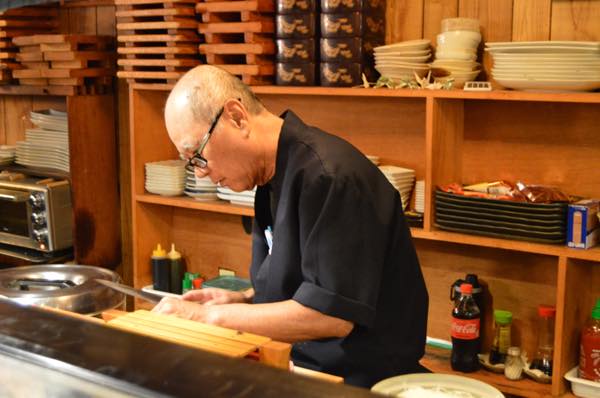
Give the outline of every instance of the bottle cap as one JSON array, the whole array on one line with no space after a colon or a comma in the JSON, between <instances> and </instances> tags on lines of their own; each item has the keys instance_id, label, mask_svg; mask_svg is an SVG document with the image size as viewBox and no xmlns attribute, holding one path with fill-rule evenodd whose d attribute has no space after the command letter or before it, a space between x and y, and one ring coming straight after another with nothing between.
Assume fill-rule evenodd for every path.
<instances>
[{"instance_id":1,"label":"bottle cap","mask_svg":"<svg viewBox=\"0 0 600 398\"><path fill-rule=\"evenodd\" d=\"M538 310L539 317L540 316L546 318L554 317L556 311L554 306L544 305L539 305Z\"/></svg>"},{"instance_id":2,"label":"bottle cap","mask_svg":"<svg viewBox=\"0 0 600 398\"><path fill-rule=\"evenodd\" d=\"M520 356L521 352L519 347L511 346L513 347L509 347L507 351L507 354L511 356Z\"/></svg>"},{"instance_id":3,"label":"bottle cap","mask_svg":"<svg viewBox=\"0 0 600 398\"><path fill-rule=\"evenodd\" d=\"M156 248L154 249L152 253L152 257L166 257L166 251L161 247L160 243L158 243Z\"/></svg>"},{"instance_id":4,"label":"bottle cap","mask_svg":"<svg viewBox=\"0 0 600 398\"><path fill-rule=\"evenodd\" d=\"M186 278L182 280L182 290L187 291L192 289L192 281Z\"/></svg>"},{"instance_id":5,"label":"bottle cap","mask_svg":"<svg viewBox=\"0 0 600 398\"><path fill-rule=\"evenodd\" d=\"M172 242L171 249L168 254L168 258L171 260L176 260L181 259L181 254L177 251L175 250L175 246Z\"/></svg>"},{"instance_id":6,"label":"bottle cap","mask_svg":"<svg viewBox=\"0 0 600 398\"><path fill-rule=\"evenodd\" d=\"M473 288L472 284L464 283L462 285L461 283L460 289L461 293L466 294L472 294Z\"/></svg>"},{"instance_id":7,"label":"bottle cap","mask_svg":"<svg viewBox=\"0 0 600 398\"><path fill-rule=\"evenodd\" d=\"M510 324L512 321L512 314L510 311L500 310L494 310L494 316L495 320L498 324L505 325Z\"/></svg>"},{"instance_id":8,"label":"bottle cap","mask_svg":"<svg viewBox=\"0 0 600 398\"><path fill-rule=\"evenodd\" d=\"M192 281L194 289L201 289L202 287L202 283L205 281L201 278L196 278Z\"/></svg>"},{"instance_id":9,"label":"bottle cap","mask_svg":"<svg viewBox=\"0 0 600 398\"><path fill-rule=\"evenodd\" d=\"M600 299L598 299L592 311L591 315L592 319L596 320L600 320Z\"/></svg>"}]
</instances>

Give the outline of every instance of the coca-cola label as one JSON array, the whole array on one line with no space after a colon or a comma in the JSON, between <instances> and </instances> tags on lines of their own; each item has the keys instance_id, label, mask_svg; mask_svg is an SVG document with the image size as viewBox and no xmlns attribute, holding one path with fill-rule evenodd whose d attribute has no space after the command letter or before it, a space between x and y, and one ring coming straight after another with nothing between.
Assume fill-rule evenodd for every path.
<instances>
[{"instance_id":1,"label":"coca-cola label","mask_svg":"<svg viewBox=\"0 0 600 398\"><path fill-rule=\"evenodd\" d=\"M479 338L480 323L480 319L463 319L453 318L451 326L451 337L464 340L471 340Z\"/></svg>"}]
</instances>

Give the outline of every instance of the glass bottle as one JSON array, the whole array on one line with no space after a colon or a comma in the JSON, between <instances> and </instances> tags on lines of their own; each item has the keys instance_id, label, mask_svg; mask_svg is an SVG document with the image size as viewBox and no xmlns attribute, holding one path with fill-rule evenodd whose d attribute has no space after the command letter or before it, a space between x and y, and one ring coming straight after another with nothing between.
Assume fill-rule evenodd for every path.
<instances>
[{"instance_id":1,"label":"glass bottle","mask_svg":"<svg viewBox=\"0 0 600 398\"><path fill-rule=\"evenodd\" d=\"M555 307L546 305L539 305L538 310L539 317L538 324L538 341L537 350L533 360L530 366L530 369L538 369L548 376L552 376L553 358L554 331Z\"/></svg>"},{"instance_id":2,"label":"glass bottle","mask_svg":"<svg viewBox=\"0 0 600 398\"><path fill-rule=\"evenodd\" d=\"M596 382L600 382L600 299L598 299L591 313L591 317L587 322L581 333L580 348L579 377Z\"/></svg>"},{"instance_id":3,"label":"glass bottle","mask_svg":"<svg viewBox=\"0 0 600 398\"><path fill-rule=\"evenodd\" d=\"M512 312L500 310L494 310L495 328L495 333L493 342L489 357L489 362L492 364L504 363L506 358L507 352L511 344L511 332Z\"/></svg>"},{"instance_id":4,"label":"glass bottle","mask_svg":"<svg viewBox=\"0 0 600 398\"><path fill-rule=\"evenodd\" d=\"M510 380L518 380L522 377L522 373L525 366L525 364L521 357L521 352L519 347L509 347L507 351L505 366L504 371L505 377Z\"/></svg>"}]
</instances>

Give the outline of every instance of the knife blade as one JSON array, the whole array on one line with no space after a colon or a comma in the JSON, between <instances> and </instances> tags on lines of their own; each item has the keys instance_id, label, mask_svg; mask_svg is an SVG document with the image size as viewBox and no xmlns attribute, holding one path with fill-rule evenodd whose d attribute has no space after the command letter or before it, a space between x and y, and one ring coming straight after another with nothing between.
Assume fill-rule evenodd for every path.
<instances>
[{"instance_id":1,"label":"knife blade","mask_svg":"<svg viewBox=\"0 0 600 398\"><path fill-rule=\"evenodd\" d=\"M94 279L99 283L103 285L125 294L132 296L154 303L158 303L164 296L143 291L123 284L112 282L107 280L99 279Z\"/></svg>"}]
</instances>

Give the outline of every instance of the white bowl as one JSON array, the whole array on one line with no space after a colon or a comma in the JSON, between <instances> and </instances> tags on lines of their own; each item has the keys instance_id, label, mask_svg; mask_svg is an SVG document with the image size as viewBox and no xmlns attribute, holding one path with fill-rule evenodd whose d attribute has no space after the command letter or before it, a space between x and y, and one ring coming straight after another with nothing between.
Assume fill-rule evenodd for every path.
<instances>
[{"instance_id":1,"label":"white bowl","mask_svg":"<svg viewBox=\"0 0 600 398\"><path fill-rule=\"evenodd\" d=\"M473 50L437 50L435 55L436 59L445 60L449 59L456 60L475 61L477 58L477 53Z\"/></svg>"},{"instance_id":2,"label":"white bowl","mask_svg":"<svg viewBox=\"0 0 600 398\"><path fill-rule=\"evenodd\" d=\"M406 51L427 50L431 44L430 40L426 39L421 39L417 40L405 41L387 45L375 47L374 50L375 53L383 52Z\"/></svg>"},{"instance_id":3,"label":"white bowl","mask_svg":"<svg viewBox=\"0 0 600 398\"><path fill-rule=\"evenodd\" d=\"M420 396L427 397L427 391L438 391L442 390L458 392L465 394L471 394L476 397L481 398L504 398L504 395L498 390L492 386L483 382L467 377L454 375L427 373L411 374L392 377L379 382L372 387L371 391L394 397L403 397L406 390L413 390L421 392Z\"/></svg>"},{"instance_id":4,"label":"white bowl","mask_svg":"<svg viewBox=\"0 0 600 398\"><path fill-rule=\"evenodd\" d=\"M391 55L379 55L375 54L375 60L378 64L380 62L390 61L394 61L414 63L419 63L426 62L431 56L431 54L424 55L420 56L413 56Z\"/></svg>"},{"instance_id":5,"label":"white bowl","mask_svg":"<svg viewBox=\"0 0 600 398\"><path fill-rule=\"evenodd\" d=\"M574 367L564 375L564 378L571 382L571 387L574 394L579 397L590 398L600 398L600 383L599 383L584 379L578 377L578 367Z\"/></svg>"},{"instance_id":6,"label":"white bowl","mask_svg":"<svg viewBox=\"0 0 600 398\"><path fill-rule=\"evenodd\" d=\"M457 30L453 31L448 31L437 35L437 43L439 47L443 45L451 47L477 47L481 41L481 35L479 32L463 30Z\"/></svg>"}]
</instances>

